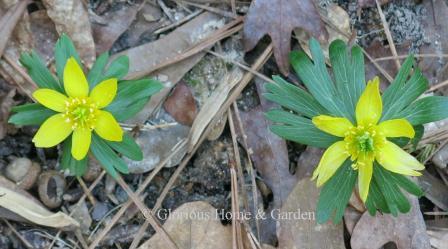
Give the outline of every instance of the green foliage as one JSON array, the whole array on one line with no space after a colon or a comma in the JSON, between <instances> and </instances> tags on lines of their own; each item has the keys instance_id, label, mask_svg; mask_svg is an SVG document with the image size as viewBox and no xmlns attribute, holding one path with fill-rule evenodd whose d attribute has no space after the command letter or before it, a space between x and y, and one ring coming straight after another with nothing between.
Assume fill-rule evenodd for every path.
<instances>
[{"instance_id":1,"label":"green foliage","mask_svg":"<svg viewBox=\"0 0 448 249\"><path fill-rule=\"evenodd\" d=\"M335 86L332 81L326 67L325 60L322 50L317 40L311 38L309 44L314 63L313 63L303 51L293 51L290 55L290 62L300 78L314 98L333 115L348 118L353 121L352 114L349 113L345 107L345 105L339 97L338 97Z\"/></svg>"},{"instance_id":2,"label":"green foliage","mask_svg":"<svg viewBox=\"0 0 448 249\"><path fill-rule=\"evenodd\" d=\"M80 177L81 176L85 174L87 167L88 159L87 155L84 159L80 160L77 160L72 157L71 151L72 145L72 140L70 135L69 138L64 141L62 148L62 152L61 165L62 169L67 169L76 176Z\"/></svg>"},{"instance_id":3,"label":"green foliage","mask_svg":"<svg viewBox=\"0 0 448 249\"><path fill-rule=\"evenodd\" d=\"M418 100L411 104L396 116L399 116L405 118L413 125L420 125L431 122L438 121L444 119L448 117L448 98L443 96L430 96Z\"/></svg>"},{"instance_id":4,"label":"green foliage","mask_svg":"<svg viewBox=\"0 0 448 249\"><path fill-rule=\"evenodd\" d=\"M351 59L349 59L346 45L342 40L337 40L332 42L329 49L330 51L330 59L333 69L337 92L340 97L342 102L345 106L346 111L351 114L352 121L354 119L355 107L365 87L364 59L361 48L355 45L351 51Z\"/></svg>"},{"instance_id":5,"label":"green foliage","mask_svg":"<svg viewBox=\"0 0 448 249\"><path fill-rule=\"evenodd\" d=\"M117 171L125 174L129 174L128 168L126 164L109 146L104 140L94 133L92 133L92 139L91 150L96 159L99 161L104 168L112 177L117 178L118 174Z\"/></svg>"},{"instance_id":6,"label":"green foliage","mask_svg":"<svg viewBox=\"0 0 448 249\"><path fill-rule=\"evenodd\" d=\"M109 58L109 54L110 53L106 52L102 54L96 59L96 60L88 74L87 79L89 83L90 89L92 89L99 83L100 83L104 76L103 77L104 70L108 62Z\"/></svg>"},{"instance_id":7,"label":"green foliage","mask_svg":"<svg viewBox=\"0 0 448 249\"><path fill-rule=\"evenodd\" d=\"M317 223L324 223L332 218L332 221L337 224L341 221L347 204L350 198L353 189L355 185L358 172L352 169L350 160L346 160L340 167L336 172L333 177L329 178L331 179L325 183L321 190L317 206Z\"/></svg>"},{"instance_id":8,"label":"green foliage","mask_svg":"<svg viewBox=\"0 0 448 249\"><path fill-rule=\"evenodd\" d=\"M117 95L112 103L104 109L113 114L115 118L119 121L123 121L128 119L138 113L144 106L151 96L161 90L163 86L160 82L150 79L142 79L138 80L134 80L124 81L119 82Z\"/></svg>"},{"instance_id":9,"label":"green foliage","mask_svg":"<svg viewBox=\"0 0 448 249\"><path fill-rule=\"evenodd\" d=\"M137 161L141 161L143 158L143 154L140 148L136 143L132 137L128 133L124 133L123 138L124 139L120 142L106 141L109 146L119 153L133 160Z\"/></svg>"},{"instance_id":10,"label":"green foliage","mask_svg":"<svg viewBox=\"0 0 448 249\"><path fill-rule=\"evenodd\" d=\"M121 79L126 76L129 70L129 59L126 55L122 55L113 60L108 68L105 73L104 76L105 79L110 78L114 78Z\"/></svg>"},{"instance_id":11,"label":"green foliage","mask_svg":"<svg viewBox=\"0 0 448 249\"><path fill-rule=\"evenodd\" d=\"M315 39L311 39L309 45L313 61L303 51L295 51L290 54L290 60L301 81L306 87L309 92L289 83L278 76L273 76L275 83L266 85L267 92L264 96L269 100L278 104L285 109L272 110L266 113L266 117L274 123L271 127L272 132L285 139L312 146L326 148L335 142L342 139L323 132L316 128L311 121L313 117L323 114L339 117L346 117L355 124L355 113L356 105L365 87L365 77L363 53L359 47L355 45L349 50L343 41L337 40L330 44L329 55L333 73L331 78L327 70L325 58L319 44ZM399 118L406 118L414 127L416 133L414 139L402 138L388 138L393 142L401 147L410 143L415 147L423 136L424 130L422 124L448 118L448 97L435 96L418 99L428 88L428 82L419 69L415 67L414 59L412 55L407 58L393 82L384 92L382 96L383 102L383 112L381 121ZM368 198L365 204L369 212L373 215L377 210L395 215L401 212L409 212L410 204L401 189L419 197L423 194L420 188L406 177L386 170L376 162L371 183ZM357 172L350 167L351 161L347 160L330 180L322 188L317 208L318 222L322 223L333 217L333 222L339 222L356 181Z\"/></svg>"},{"instance_id":12,"label":"green foliage","mask_svg":"<svg viewBox=\"0 0 448 249\"><path fill-rule=\"evenodd\" d=\"M266 113L266 117L271 120L275 121L277 124L270 126L271 131L279 136L292 141L313 146L315 147L326 148L335 142L341 139L339 138L323 132L315 127L312 123L310 119L304 118L288 112L281 110L272 110Z\"/></svg>"},{"instance_id":13,"label":"green foliage","mask_svg":"<svg viewBox=\"0 0 448 249\"><path fill-rule=\"evenodd\" d=\"M37 53L34 50L29 53L22 53L20 57L20 63L27 69L28 73L33 80L38 86L40 88L47 88L52 89L58 91L62 91L62 87L59 83L53 76Z\"/></svg>"},{"instance_id":14,"label":"green foliage","mask_svg":"<svg viewBox=\"0 0 448 249\"><path fill-rule=\"evenodd\" d=\"M67 35L63 34L58 40L55 46L55 59L57 78L52 74L39 57L37 53L33 51L21 55L20 62L27 70L30 76L40 88L47 88L55 90L65 95L65 91L63 85L63 76L64 68L68 59L73 57L82 68L81 61L73 43ZM141 80L123 81L119 81L117 94L113 101L105 110L111 112L119 122L130 118L140 111L149 100L151 96L161 90L163 86L160 82L150 79L139 79ZM90 150L106 171L114 177L118 177L118 172L126 174L129 172L126 163L121 159L119 155L125 156L133 160L143 160L143 154L140 148L129 134L124 133L122 142L113 142L104 140L93 132L91 141ZM123 79L127 74L129 70L129 60L127 56L119 56L109 63L109 53L107 52L99 56L87 76L91 91L99 82L112 78ZM15 107L11 110L14 114L10 117L9 122L18 125L40 125L56 112L36 103L37 104L27 104ZM71 135L62 143L62 148L61 167L68 170L77 176L81 176L86 172L88 156L81 160L74 159L71 153L72 143Z\"/></svg>"},{"instance_id":15,"label":"green foliage","mask_svg":"<svg viewBox=\"0 0 448 249\"><path fill-rule=\"evenodd\" d=\"M59 80L59 82L63 82L63 74L64 68L66 63L69 58L74 57L78 64L82 66L81 61L72 41L71 40L66 34L62 34L61 36L56 43L55 48L55 57L56 69Z\"/></svg>"},{"instance_id":16,"label":"green foliage","mask_svg":"<svg viewBox=\"0 0 448 249\"><path fill-rule=\"evenodd\" d=\"M35 103L33 104L27 104L19 106L13 107L12 110L15 114L14 113L7 122L17 125L39 125L46 121L44 120L57 113L39 104Z\"/></svg>"},{"instance_id":17,"label":"green foliage","mask_svg":"<svg viewBox=\"0 0 448 249\"><path fill-rule=\"evenodd\" d=\"M366 202L366 206L370 214L374 215L377 209L384 213L390 213L395 216L400 212L405 213L410 210L410 205L407 199L400 189L406 190L409 193L419 197L423 196L423 191L413 182L408 177L395 173L391 172L385 169L379 164L375 163L372 182L369 192L368 199Z\"/></svg>"},{"instance_id":18,"label":"green foliage","mask_svg":"<svg viewBox=\"0 0 448 249\"><path fill-rule=\"evenodd\" d=\"M277 103L297 113L306 117L311 118L318 115L327 113L326 109L319 104L310 94L296 86L286 81L279 76L274 76L272 77L276 84L267 84L265 87L268 92L263 95L267 99Z\"/></svg>"}]
</instances>

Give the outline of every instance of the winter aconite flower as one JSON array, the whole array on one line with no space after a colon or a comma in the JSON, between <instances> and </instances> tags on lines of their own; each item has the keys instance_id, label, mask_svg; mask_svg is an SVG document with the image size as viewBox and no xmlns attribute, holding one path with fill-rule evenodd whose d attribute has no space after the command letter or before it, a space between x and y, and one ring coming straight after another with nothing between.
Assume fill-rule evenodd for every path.
<instances>
[{"instance_id":1,"label":"winter aconite flower","mask_svg":"<svg viewBox=\"0 0 448 249\"><path fill-rule=\"evenodd\" d=\"M428 88L428 81L416 66L412 54L405 60L395 78L380 95L380 79L376 77L366 83L363 50L356 44L349 49L346 43L340 40L333 41L330 45L327 60L317 40L311 39L309 43L310 58L305 51L293 51L290 55L291 64L299 77L301 87L290 83L278 76L273 76L273 83L266 85L265 98L278 104L280 108L268 111L265 116L274 123L270 127L272 132L285 139L310 146L326 149L316 166L312 178L317 180L317 185L321 187L317 207L316 218L318 223L323 223L331 219L336 223L341 221L350 196L359 196L370 214L374 215L377 211L394 215L409 212L411 206L404 191L416 196L422 196L424 191L407 176L418 176L425 166L403 149L406 144L408 148L415 148L424 132L423 124L448 118L448 98L443 96L432 96L419 98Z\"/></svg>"},{"instance_id":2,"label":"winter aconite flower","mask_svg":"<svg viewBox=\"0 0 448 249\"><path fill-rule=\"evenodd\" d=\"M32 140L36 147L47 148L57 146L60 156L58 167L69 172L74 175L81 176L86 172L89 158L94 157L112 177L117 178L119 172L125 174L129 173L128 165L122 157L137 161L143 160L143 153L131 134L123 131L118 122L124 122L134 116L143 109L151 96L163 88L161 83L153 79L146 78L131 80L124 80L129 70L129 58L125 55L114 56L111 60L108 52L101 54L95 61L86 75L84 74L83 65L73 43L67 35L63 34L56 43L54 51L54 62L56 76L50 71L40 57L35 51L21 53L20 62L38 88L31 96L36 103L25 103L12 109L13 114L7 122L20 126L29 125L40 127Z\"/></svg>"},{"instance_id":3,"label":"winter aconite flower","mask_svg":"<svg viewBox=\"0 0 448 249\"><path fill-rule=\"evenodd\" d=\"M356 106L356 124L352 124L347 118L324 115L313 117L312 121L316 127L325 132L341 138L341 140L331 145L324 153L318 166L313 174L313 179L317 178L317 185L321 186L330 178L349 156L352 163L352 168L358 170L358 186L361 199L365 202L369 192L369 186L372 178L373 170L373 163L375 160L386 169L396 173L413 176L417 176L422 175L415 170L423 170L424 166L412 156L390 141L386 138L401 137L415 138L415 131L411 124L405 119L393 119L379 122L382 114L382 101L379 90L379 78L375 77L372 81L369 81Z\"/></svg>"},{"instance_id":4,"label":"winter aconite flower","mask_svg":"<svg viewBox=\"0 0 448 249\"><path fill-rule=\"evenodd\" d=\"M105 140L114 141L122 141L123 131L111 113L102 109L109 105L115 97L117 92L117 78L112 78L102 81L89 92L89 85L85 76L81 68L72 56L67 62L64 69L63 78L64 89L67 96L55 90L42 88L35 91L33 95L37 102L50 109L59 113L54 115L44 122L34 137L33 141L36 147L52 147L60 143L73 133L71 152L73 157L77 160L81 160L86 156L90 146L92 133L93 131Z\"/></svg>"}]
</instances>

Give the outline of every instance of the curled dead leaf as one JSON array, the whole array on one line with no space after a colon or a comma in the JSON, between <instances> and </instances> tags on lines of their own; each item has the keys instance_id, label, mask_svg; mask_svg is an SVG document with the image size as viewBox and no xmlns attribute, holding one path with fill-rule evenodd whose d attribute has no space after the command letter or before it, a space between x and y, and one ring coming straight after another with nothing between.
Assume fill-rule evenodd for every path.
<instances>
[{"instance_id":1,"label":"curled dead leaf","mask_svg":"<svg viewBox=\"0 0 448 249\"><path fill-rule=\"evenodd\" d=\"M66 230L73 230L79 227L79 223L75 220L62 212L53 213L47 210L46 208L30 195L14 186L14 183L0 176L0 207L1 207L13 213L22 217L28 221L38 225L51 227Z\"/></svg>"}]
</instances>

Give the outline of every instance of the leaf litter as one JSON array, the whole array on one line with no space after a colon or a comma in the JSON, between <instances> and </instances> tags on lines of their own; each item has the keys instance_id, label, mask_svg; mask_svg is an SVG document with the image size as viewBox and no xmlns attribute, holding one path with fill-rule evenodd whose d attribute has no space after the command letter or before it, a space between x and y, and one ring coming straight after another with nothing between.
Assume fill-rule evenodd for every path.
<instances>
[{"instance_id":1,"label":"leaf litter","mask_svg":"<svg viewBox=\"0 0 448 249\"><path fill-rule=\"evenodd\" d=\"M276 61L268 60L261 71L268 76L288 72L287 54L291 48L307 50L304 34L320 37L328 33L328 39L341 38L352 43L351 30L353 26L365 49L389 75L395 75L394 59L380 59L391 55L375 6L375 1L360 1L348 4L343 1L301 1L297 5L285 0L275 7L268 1L234 1L195 0L196 6L176 1L77 1L60 9L50 5L59 1L44 0L42 4L26 9L15 27L11 34L1 37L7 41L0 64L0 82L8 87L0 87L0 127L4 127L11 103L24 102L33 89L33 83L27 79L16 62L21 51L36 48L51 68L53 56L51 48L58 33L65 32L71 35L82 52L84 61L89 64L96 53L109 50L113 53L126 54L131 57L131 71L136 75L153 75L166 84L165 90L147 105L137 119L123 125L135 135L146 153L144 166L125 178L125 182L134 189L140 188L149 175L152 179L143 195L147 207L174 208L177 213L191 210L214 211L218 208L229 211L231 199L229 164L231 157L226 112L213 119L247 74L228 79L237 66L250 66L266 45L261 36L269 35L273 44ZM428 172L432 177L422 182L427 188L427 197L413 203L413 211L406 217L390 218L379 214L370 218L354 199L349 203L355 208L347 209L344 222L350 236L344 234L342 225L327 224L318 226L311 221L271 220L261 226L269 230L258 231L253 223L242 222L246 227L242 230L251 240L247 248L282 248L323 247L330 243L336 248L345 248L344 241L351 244L352 248L361 248L374 240L379 247L392 240L400 248L427 248L429 241L434 248L443 248L446 243L446 230L429 225L445 217L443 193L448 189L446 168L433 166L429 161ZM126 203L128 197L123 188L112 181L103 179L101 172L97 172L85 182L91 193L87 192L75 178L65 175L69 183L61 208L54 209L51 213L61 214L67 207L79 219L86 236L80 237L69 231L57 233L46 228L44 223L37 227L40 233L28 229L20 215L8 216L13 228L0 221L0 247L11 248L11 244L20 245L24 239L39 248L52 244L56 247L71 246L71 241L92 246L99 241L100 247L129 246L144 248L148 245L159 246L150 248L165 248L166 241L150 228L145 228L140 209L133 205L115 220L114 212L118 206ZM239 149L242 155L250 154L254 168L253 172L242 170L243 179L238 175L237 180L252 185L249 180L253 175L256 179L256 194L261 200L257 207L269 212L275 209L293 212L298 208L314 210L319 191L308 179L321 151L288 143L270 134L262 112L271 105L260 100L256 91L262 91L263 81L256 80L239 98L240 116L244 132L238 132ZM437 0L418 3L405 3L398 1L382 4L399 55L408 53L409 49L422 54L434 54L418 58L425 74L436 84L446 80L446 39L443 25L447 10L445 1ZM28 145L34 130L17 127L9 127L0 143L0 169L3 173L8 164L16 157L27 157L42 164L43 171L59 170L57 149L35 151ZM201 237L200 231L221 233L220 243L214 248L229 248L234 244L230 220L218 220L212 224L191 220L182 224L172 219L163 225L181 248L202 247L205 241L211 246L216 235ZM191 77L192 68L202 63L214 65L210 57L222 62L223 67L201 67L217 78L218 82L211 84L206 77ZM238 20L231 17L234 10L240 15L248 13L243 34L234 33L242 28ZM18 1L0 0L0 14L6 14ZM159 201L164 185L176 179L174 187ZM191 162L176 176L176 166L191 156ZM377 66L367 60L369 76L379 74ZM189 154L204 140L203 136L214 129L213 133L194 155ZM227 47L228 41L212 40L221 35L235 41L231 47ZM187 141L188 145L173 156L176 146ZM183 22L177 22L198 11L205 12ZM434 94L446 94L446 88L440 86ZM160 169L158 165L168 157L167 168ZM212 54L205 55L209 49L224 56L219 58ZM443 135L443 125L431 131ZM203 94L198 94L197 89L211 87ZM241 161L244 170L250 165L246 159ZM295 76L288 76L291 82L301 83ZM242 54L243 45L254 50ZM295 13L288 19L281 18L291 11ZM220 29L233 21L238 25ZM69 25L72 19L79 19L77 25ZM36 186L27 192L35 196ZM438 165L446 165L446 160L442 158ZM248 146L244 147L243 137L247 138ZM271 244L257 247L258 242ZM425 141L432 141L434 136L428 136ZM84 200L89 193L94 199ZM259 19L262 15L269 25ZM245 58L232 56L241 53ZM94 234L101 238L92 241ZM242 208L245 200L238 200ZM422 216L422 212L436 214ZM96 232L106 228L105 234ZM306 18L296 13L306 13ZM190 229L192 224L199 229ZM60 217L71 217L65 213Z\"/></svg>"}]
</instances>

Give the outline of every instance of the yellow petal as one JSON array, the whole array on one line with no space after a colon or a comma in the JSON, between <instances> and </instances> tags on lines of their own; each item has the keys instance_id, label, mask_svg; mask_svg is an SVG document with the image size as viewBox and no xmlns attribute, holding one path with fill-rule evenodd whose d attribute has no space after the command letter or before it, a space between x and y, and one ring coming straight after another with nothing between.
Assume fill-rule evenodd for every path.
<instances>
[{"instance_id":1,"label":"yellow petal","mask_svg":"<svg viewBox=\"0 0 448 249\"><path fill-rule=\"evenodd\" d=\"M313 124L319 129L327 133L340 137L344 137L346 133L353 126L351 122L347 119L345 118L326 116L328 115L321 115L314 117L312 120Z\"/></svg>"},{"instance_id":2,"label":"yellow petal","mask_svg":"<svg viewBox=\"0 0 448 249\"><path fill-rule=\"evenodd\" d=\"M97 119L95 125L95 129L94 129L97 134L104 139L111 141L122 141L123 133L123 131L113 116L109 112L105 111L99 110L97 115Z\"/></svg>"},{"instance_id":3,"label":"yellow petal","mask_svg":"<svg viewBox=\"0 0 448 249\"><path fill-rule=\"evenodd\" d=\"M65 90L68 96L73 97L87 97L89 90L89 86L83 71L81 67L73 57L68 59L64 69L63 77L64 85Z\"/></svg>"},{"instance_id":4,"label":"yellow petal","mask_svg":"<svg viewBox=\"0 0 448 249\"><path fill-rule=\"evenodd\" d=\"M420 176L421 173L414 170L423 170L425 166L416 159L411 155L406 152L392 142L387 141L376 156L376 160L386 169L393 172L406 175L416 176Z\"/></svg>"},{"instance_id":5,"label":"yellow petal","mask_svg":"<svg viewBox=\"0 0 448 249\"><path fill-rule=\"evenodd\" d=\"M379 89L379 78L375 77L374 79L369 81L357 104L356 109L356 114L357 124L360 125L377 124L377 123L381 117L382 113L382 101Z\"/></svg>"},{"instance_id":6,"label":"yellow petal","mask_svg":"<svg viewBox=\"0 0 448 249\"><path fill-rule=\"evenodd\" d=\"M317 168L313 173L313 181L317 176L317 186L320 186L326 182L337 170L348 157L350 155L346 152L345 145L345 141L340 141L331 145L324 153L321 159Z\"/></svg>"},{"instance_id":7,"label":"yellow petal","mask_svg":"<svg viewBox=\"0 0 448 249\"><path fill-rule=\"evenodd\" d=\"M77 160L82 160L87 154L88 153L91 141L91 130L86 128L78 128L73 131L72 140L72 147L71 152L73 157Z\"/></svg>"},{"instance_id":8,"label":"yellow petal","mask_svg":"<svg viewBox=\"0 0 448 249\"><path fill-rule=\"evenodd\" d=\"M115 97L117 92L117 79L113 78L101 82L93 89L90 95L90 97L93 101L97 103L98 107L99 108L103 108L110 104Z\"/></svg>"},{"instance_id":9,"label":"yellow petal","mask_svg":"<svg viewBox=\"0 0 448 249\"><path fill-rule=\"evenodd\" d=\"M37 102L48 108L58 112L63 112L65 111L66 103L69 99L64 95L54 90L48 89L38 89L33 93L33 97L35 98Z\"/></svg>"},{"instance_id":10,"label":"yellow petal","mask_svg":"<svg viewBox=\"0 0 448 249\"><path fill-rule=\"evenodd\" d=\"M33 141L36 147L41 147L45 148L52 147L60 143L64 140L70 135L72 131L71 124L64 119L63 114L55 114L46 120L41 126L34 137L32 141Z\"/></svg>"},{"instance_id":11,"label":"yellow petal","mask_svg":"<svg viewBox=\"0 0 448 249\"><path fill-rule=\"evenodd\" d=\"M369 158L360 156L361 157L358 157L358 187L359 193L361 198L364 203L366 202L369 191L369 188L373 172L373 160Z\"/></svg>"},{"instance_id":12,"label":"yellow petal","mask_svg":"<svg viewBox=\"0 0 448 249\"><path fill-rule=\"evenodd\" d=\"M394 119L392 120L388 120L383 122L378 125L379 131L383 133L386 137L405 137L412 138L415 136L415 132L413 126L405 119Z\"/></svg>"}]
</instances>

